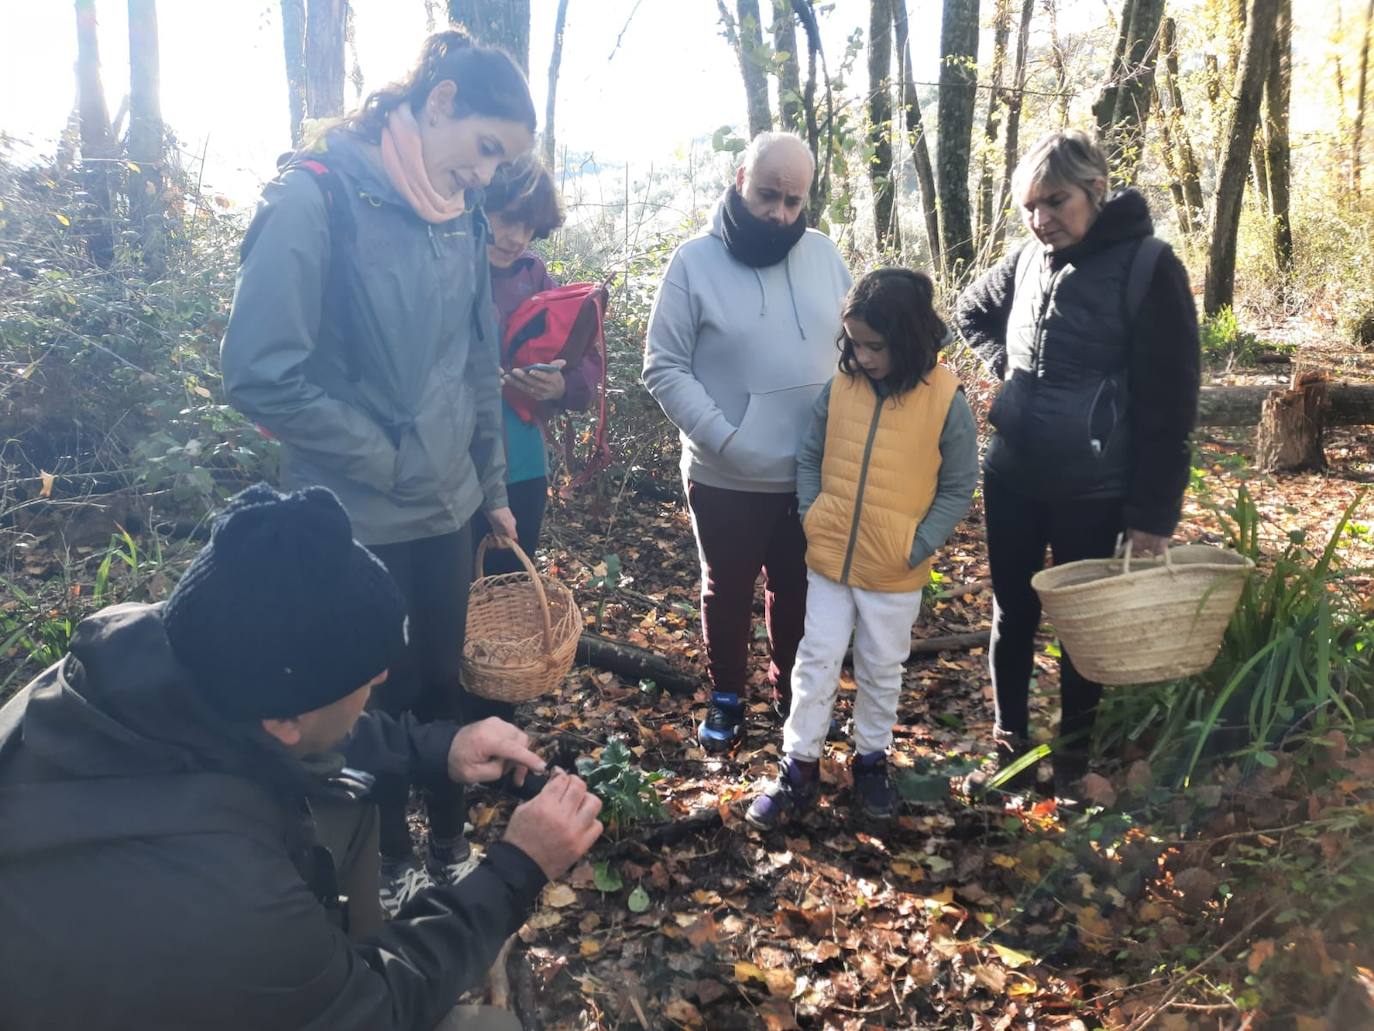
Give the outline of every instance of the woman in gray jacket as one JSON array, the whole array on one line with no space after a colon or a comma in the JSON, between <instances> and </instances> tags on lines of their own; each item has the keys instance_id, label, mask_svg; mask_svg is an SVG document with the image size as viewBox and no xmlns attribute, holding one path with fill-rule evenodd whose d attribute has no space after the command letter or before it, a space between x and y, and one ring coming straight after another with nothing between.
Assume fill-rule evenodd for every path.
<instances>
[{"instance_id":1,"label":"woman in gray jacket","mask_svg":"<svg viewBox=\"0 0 1374 1031\"><path fill-rule=\"evenodd\" d=\"M384 562L406 597L409 610L408 668L393 669L377 703L392 714L411 709L422 719L461 718L460 666L471 565L468 520L481 509L498 535L516 536L505 493L498 349L486 252L489 229L476 203L498 167L531 149L536 116L523 75L504 52L474 45L461 29L431 35L407 78L371 94L357 111L288 160L280 176L268 185L243 245L235 298L220 357L229 401L282 442L282 487L326 486L336 493L349 513L356 537ZM467 858L462 789L428 792L429 852L423 868L413 855L405 810L409 784L397 776L379 778L384 907L393 912L429 879L452 880Z\"/></svg>"}]
</instances>

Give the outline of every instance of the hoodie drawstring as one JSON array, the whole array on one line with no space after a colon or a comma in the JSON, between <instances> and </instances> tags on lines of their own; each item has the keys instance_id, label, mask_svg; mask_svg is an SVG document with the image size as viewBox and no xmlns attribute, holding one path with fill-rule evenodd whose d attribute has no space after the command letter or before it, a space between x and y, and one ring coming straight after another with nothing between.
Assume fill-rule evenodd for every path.
<instances>
[{"instance_id":1,"label":"hoodie drawstring","mask_svg":"<svg viewBox=\"0 0 1374 1031\"><path fill-rule=\"evenodd\" d=\"M760 306L759 317L766 316L768 312L766 290L763 282L762 277L757 268L752 269L755 276L760 292Z\"/></svg>"},{"instance_id":2,"label":"hoodie drawstring","mask_svg":"<svg viewBox=\"0 0 1374 1031\"><path fill-rule=\"evenodd\" d=\"M795 321L800 335L803 340L808 338L801 320L794 288L790 274L790 250L784 260L784 270L792 306Z\"/></svg>"}]
</instances>

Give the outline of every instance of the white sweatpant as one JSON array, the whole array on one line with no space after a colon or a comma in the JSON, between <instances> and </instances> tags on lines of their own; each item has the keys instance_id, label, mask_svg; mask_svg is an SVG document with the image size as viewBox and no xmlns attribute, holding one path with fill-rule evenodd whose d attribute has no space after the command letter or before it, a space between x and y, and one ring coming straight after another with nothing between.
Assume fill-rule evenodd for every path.
<instances>
[{"instance_id":1,"label":"white sweatpant","mask_svg":"<svg viewBox=\"0 0 1374 1031\"><path fill-rule=\"evenodd\" d=\"M922 592L881 592L847 587L809 570L804 634L793 669L791 710L784 726L784 754L805 760L820 759L839 685L840 672L852 632L854 637L854 671L857 688L853 720L855 749L859 756L885 750L891 745L902 681L903 664L909 655L912 626L919 614Z\"/></svg>"}]
</instances>

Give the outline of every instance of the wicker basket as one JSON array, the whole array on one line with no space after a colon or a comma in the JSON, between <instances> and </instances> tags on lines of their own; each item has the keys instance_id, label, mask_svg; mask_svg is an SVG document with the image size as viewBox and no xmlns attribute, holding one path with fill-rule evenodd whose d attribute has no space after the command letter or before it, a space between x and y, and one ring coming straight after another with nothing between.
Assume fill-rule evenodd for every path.
<instances>
[{"instance_id":1,"label":"wicker basket","mask_svg":"<svg viewBox=\"0 0 1374 1031\"><path fill-rule=\"evenodd\" d=\"M477 578L470 587L461 679L466 690L484 698L513 703L529 700L557 688L572 666L581 629L581 616L571 590L552 576L540 576L527 554L513 541L509 544L526 571ZM487 549L497 540L489 535L479 544L474 568L482 570Z\"/></svg>"},{"instance_id":2,"label":"wicker basket","mask_svg":"<svg viewBox=\"0 0 1374 1031\"><path fill-rule=\"evenodd\" d=\"M1121 558L1075 561L1041 571L1031 581L1075 668L1089 679L1110 685L1155 683L1192 675L1205 670L1215 658L1253 562L1237 553L1206 545L1185 545L1166 549L1163 558L1131 559L1129 541Z\"/></svg>"}]
</instances>

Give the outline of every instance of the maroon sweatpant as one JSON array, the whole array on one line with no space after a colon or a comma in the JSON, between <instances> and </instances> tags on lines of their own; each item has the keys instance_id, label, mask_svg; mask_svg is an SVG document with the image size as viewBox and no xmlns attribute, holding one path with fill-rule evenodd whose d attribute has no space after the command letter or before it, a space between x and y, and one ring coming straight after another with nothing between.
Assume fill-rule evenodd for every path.
<instances>
[{"instance_id":1,"label":"maroon sweatpant","mask_svg":"<svg viewBox=\"0 0 1374 1031\"><path fill-rule=\"evenodd\" d=\"M752 634L752 606L755 584L761 570L764 576L766 624L770 649L769 681L787 695L791 672L804 628L806 596L805 540L795 495L727 490L688 480L687 495L702 563L702 619L710 679L714 691L744 695L747 681L748 652Z\"/></svg>"}]
</instances>

